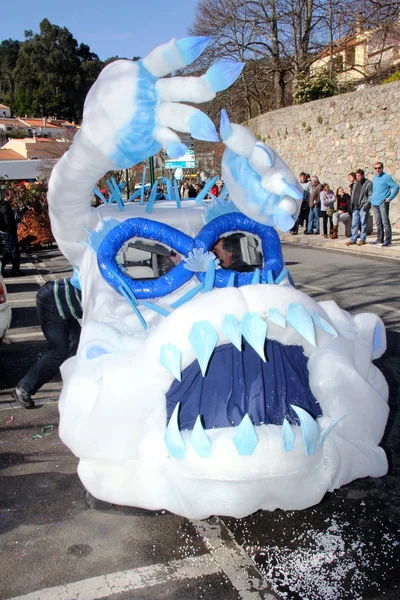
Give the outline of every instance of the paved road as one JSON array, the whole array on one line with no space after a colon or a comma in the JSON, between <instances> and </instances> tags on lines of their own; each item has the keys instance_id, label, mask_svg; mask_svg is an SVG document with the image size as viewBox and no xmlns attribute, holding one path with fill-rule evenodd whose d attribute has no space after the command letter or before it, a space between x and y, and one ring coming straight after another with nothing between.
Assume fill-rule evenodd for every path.
<instances>
[{"instance_id":1,"label":"paved road","mask_svg":"<svg viewBox=\"0 0 400 600\"><path fill-rule=\"evenodd\" d=\"M400 383L400 298L396 264L331 252L284 246L286 261L298 286L318 300L333 298L350 312L372 310L382 316L388 328L388 351L379 364L388 380L391 393L391 414L383 444L389 456L390 472L385 478L359 480L327 496L320 505L303 511L260 512L245 519L213 518L197 523L168 513L114 507L107 511L94 511L87 508L76 472L76 460L57 437L58 412L56 402L44 403L38 410L28 411L9 405L9 392L27 367L44 348L35 319L34 294L43 280L67 274L68 266L56 251L47 251L29 259L37 267L30 270L30 277L9 282L14 315L9 344L0 347L0 408L0 439L2 476L0 480L1 527L0 554L0 599L21 598L28 600L63 600L107 598L111 600L145 599L199 600L223 599L350 600L397 600L399 596L399 459L400 454L398 406ZM60 384L52 381L42 394L47 398L57 396Z\"/></svg>"}]
</instances>

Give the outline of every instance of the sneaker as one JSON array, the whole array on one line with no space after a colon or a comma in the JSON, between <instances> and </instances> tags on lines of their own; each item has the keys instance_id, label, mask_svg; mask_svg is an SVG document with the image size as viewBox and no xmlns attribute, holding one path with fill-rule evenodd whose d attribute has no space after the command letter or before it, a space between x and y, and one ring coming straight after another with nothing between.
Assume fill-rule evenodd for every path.
<instances>
[{"instance_id":1,"label":"sneaker","mask_svg":"<svg viewBox=\"0 0 400 600\"><path fill-rule=\"evenodd\" d=\"M385 241L384 243L383 241L382 247L389 247L391 244L391 242Z\"/></svg>"},{"instance_id":2,"label":"sneaker","mask_svg":"<svg viewBox=\"0 0 400 600\"><path fill-rule=\"evenodd\" d=\"M364 240L360 239L359 241L358 239L357 245L361 246L366 244L366 242Z\"/></svg>"},{"instance_id":3,"label":"sneaker","mask_svg":"<svg viewBox=\"0 0 400 600\"><path fill-rule=\"evenodd\" d=\"M370 242L370 245L377 245L382 246L382 242L378 241L380 240L376 240L372 242Z\"/></svg>"},{"instance_id":4,"label":"sneaker","mask_svg":"<svg viewBox=\"0 0 400 600\"><path fill-rule=\"evenodd\" d=\"M350 240L346 242L346 246L355 245L356 245L356 241L352 241Z\"/></svg>"},{"instance_id":5,"label":"sneaker","mask_svg":"<svg viewBox=\"0 0 400 600\"><path fill-rule=\"evenodd\" d=\"M31 394L22 388L17 386L13 391L11 394L12 398L21 406L27 409L30 409L35 407L33 400L32 402Z\"/></svg>"}]
</instances>

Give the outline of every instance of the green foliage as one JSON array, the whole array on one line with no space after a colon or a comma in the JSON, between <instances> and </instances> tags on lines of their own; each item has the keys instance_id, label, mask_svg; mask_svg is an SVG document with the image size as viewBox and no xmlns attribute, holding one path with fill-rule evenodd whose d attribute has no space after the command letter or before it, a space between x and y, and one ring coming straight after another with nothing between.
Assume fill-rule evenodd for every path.
<instances>
[{"instance_id":1,"label":"green foliage","mask_svg":"<svg viewBox=\"0 0 400 600\"><path fill-rule=\"evenodd\" d=\"M398 81L400 80L400 70L398 71L397 71L383 81L384 84L393 82Z\"/></svg>"},{"instance_id":2,"label":"green foliage","mask_svg":"<svg viewBox=\"0 0 400 600\"><path fill-rule=\"evenodd\" d=\"M27 133L26 130L22 129L13 129L11 130L6 132L7 139L8 138L16 138L23 139L27 137Z\"/></svg>"},{"instance_id":3,"label":"green foliage","mask_svg":"<svg viewBox=\"0 0 400 600\"><path fill-rule=\"evenodd\" d=\"M335 95L339 93L339 87L335 76L331 78L327 70L319 70L315 75L305 76L303 73L298 76L294 93L294 103L299 104Z\"/></svg>"},{"instance_id":4,"label":"green foliage","mask_svg":"<svg viewBox=\"0 0 400 600\"><path fill-rule=\"evenodd\" d=\"M323 118L319 115L317 118L317 120L318 124L322 124L323 122Z\"/></svg>"},{"instance_id":5,"label":"green foliage","mask_svg":"<svg viewBox=\"0 0 400 600\"><path fill-rule=\"evenodd\" d=\"M21 46L21 42L9 39L1 42L0 47L0 100L8 106L12 103L14 96L14 87L13 72L17 62L19 51Z\"/></svg>"},{"instance_id":6,"label":"green foliage","mask_svg":"<svg viewBox=\"0 0 400 600\"><path fill-rule=\"evenodd\" d=\"M20 46L16 63L12 74L14 81L14 96L11 103L12 111L17 115L54 116L77 120L81 118L84 99L89 89L102 69L103 65L96 54L92 53L86 44L79 45L67 28L52 24L45 18L40 24L40 31L37 35L27 31L26 39Z\"/></svg>"},{"instance_id":7,"label":"green foliage","mask_svg":"<svg viewBox=\"0 0 400 600\"><path fill-rule=\"evenodd\" d=\"M47 198L47 184L36 182L34 183L22 183L9 185L8 188L12 190L12 204L15 209L19 210L26 207L34 209L38 213L47 213L48 209Z\"/></svg>"}]
</instances>

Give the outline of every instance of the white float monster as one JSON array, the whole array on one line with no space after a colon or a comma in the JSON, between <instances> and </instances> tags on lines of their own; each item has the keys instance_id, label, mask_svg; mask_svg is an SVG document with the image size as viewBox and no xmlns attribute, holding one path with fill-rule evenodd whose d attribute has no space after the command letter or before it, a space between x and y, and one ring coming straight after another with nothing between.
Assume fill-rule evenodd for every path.
<instances>
[{"instance_id":1,"label":"white float monster","mask_svg":"<svg viewBox=\"0 0 400 600\"><path fill-rule=\"evenodd\" d=\"M331 302L318 303L292 286L282 258L278 236L271 224L286 230L294 223L301 200L301 190L286 164L268 146L257 141L251 133L222 116L220 133L227 147L223 160L223 175L234 207L223 200L217 208L225 214L212 220L203 200L184 202L154 202L154 189L148 204L108 204L95 211L89 207L93 187L106 170L134 165L164 147L171 156L182 155L182 144L172 129L187 132L199 139L217 140L217 134L210 120L198 110L176 101L205 102L234 81L243 66L232 63L215 64L204 77L158 79L194 61L208 41L203 38L189 38L164 44L140 62L118 61L105 68L86 98L82 127L72 146L55 167L48 190L53 232L62 251L79 270L83 295L84 321L78 354L62 366L64 386L60 399L60 437L80 459L78 471L83 484L95 497L113 503L167 510L193 519L216 514L242 517L260 509L301 509L319 502L324 494L359 477L385 475L387 468L385 453L379 446L388 415L386 380L372 362L386 350L385 330L380 318L370 314L350 315ZM173 248L183 260L159 279L132 279L116 260L132 238ZM253 273L236 273L221 269L210 250L223 232L247 231L260 240L265 262ZM85 227L90 236L82 245Z\"/></svg>"}]
</instances>

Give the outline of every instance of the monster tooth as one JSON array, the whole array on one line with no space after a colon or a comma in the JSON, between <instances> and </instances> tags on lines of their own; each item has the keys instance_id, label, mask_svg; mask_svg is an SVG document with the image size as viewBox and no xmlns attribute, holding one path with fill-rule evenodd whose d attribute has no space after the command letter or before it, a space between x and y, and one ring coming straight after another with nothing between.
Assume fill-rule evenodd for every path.
<instances>
[{"instance_id":1,"label":"monster tooth","mask_svg":"<svg viewBox=\"0 0 400 600\"><path fill-rule=\"evenodd\" d=\"M234 315L226 315L223 320L221 327L221 330L237 349L240 351L242 350L242 338L240 329L240 325L238 321Z\"/></svg>"},{"instance_id":2,"label":"monster tooth","mask_svg":"<svg viewBox=\"0 0 400 600\"><path fill-rule=\"evenodd\" d=\"M268 319L278 325L284 328L286 327L286 319L281 315L277 309L273 308L268 310Z\"/></svg>"},{"instance_id":3,"label":"monster tooth","mask_svg":"<svg viewBox=\"0 0 400 600\"><path fill-rule=\"evenodd\" d=\"M153 185L151 191L145 210L146 213L152 213L157 193L157 189L159 184L157 180L156 180Z\"/></svg>"},{"instance_id":4,"label":"monster tooth","mask_svg":"<svg viewBox=\"0 0 400 600\"><path fill-rule=\"evenodd\" d=\"M282 270L282 271L276 279L275 282L276 285L280 284L283 279L288 275L289 275L289 272L287 268L286 268Z\"/></svg>"},{"instance_id":5,"label":"monster tooth","mask_svg":"<svg viewBox=\"0 0 400 600\"><path fill-rule=\"evenodd\" d=\"M186 446L180 431L178 421L178 414L180 406L178 402L172 414L169 422L164 436L164 440L168 449L169 453L172 458L184 458L186 450Z\"/></svg>"},{"instance_id":6,"label":"monster tooth","mask_svg":"<svg viewBox=\"0 0 400 600\"><path fill-rule=\"evenodd\" d=\"M228 280L226 288L227 287L234 287L235 283L235 272L231 272L231 273Z\"/></svg>"},{"instance_id":7,"label":"monster tooth","mask_svg":"<svg viewBox=\"0 0 400 600\"><path fill-rule=\"evenodd\" d=\"M249 415L246 413L241 422L237 428L232 440L237 450L239 455L251 455L253 452L259 441L254 426L251 421Z\"/></svg>"},{"instance_id":8,"label":"monster tooth","mask_svg":"<svg viewBox=\"0 0 400 600\"><path fill-rule=\"evenodd\" d=\"M246 63L241 63L230 60L224 60L226 61L221 61L211 66L206 72L205 77L214 92L220 92L230 87L234 83L241 73Z\"/></svg>"},{"instance_id":9,"label":"monster tooth","mask_svg":"<svg viewBox=\"0 0 400 600\"><path fill-rule=\"evenodd\" d=\"M291 426L285 417L283 420L282 429L282 442L283 448L285 452L287 452L292 451L295 438L295 434Z\"/></svg>"},{"instance_id":10,"label":"monster tooth","mask_svg":"<svg viewBox=\"0 0 400 600\"><path fill-rule=\"evenodd\" d=\"M327 436L336 424L346 416L344 415L342 415L342 416L338 418L329 425L326 429L322 431L319 437L319 444L322 446Z\"/></svg>"},{"instance_id":11,"label":"monster tooth","mask_svg":"<svg viewBox=\"0 0 400 600\"><path fill-rule=\"evenodd\" d=\"M206 458L210 456L212 451L212 446L211 441L208 437L202 425L200 415L198 415L191 436L190 441L193 447L197 453L200 457Z\"/></svg>"},{"instance_id":12,"label":"monster tooth","mask_svg":"<svg viewBox=\"0 0 400 600\"><path fill-rule=\"evenodd\" d=\"M270 284L274 284L273 272L270 270L268 270L267 275L267 283Z\"/></svg>"},{"instance_id":13,"label":"monster tooth","mask_svg":"<svg viewBox=\"0 0 400 600\"><path fill-rule=\"evenodd\" d=\"M315 311L313 311L312 316L315 325L322 329L334 337L334 338L339 336L338 335L336 331L333 327L327 320L322 317Z\"/></svg>"},{"instance_id":14,"label":"monster tooth","mask_svg":"<svg viewBox=\"0 0 400 600\"><path fill-rule=\"evenodd\" d=\"M207 115L196 109L194 113L191 116L188 121L190 132L192 137L199 140L214 142L219 142L218 134L212 121Z\"/></svg>"},{"instance_id":15,"label":"monster tooth","mask_svg":"<svg viewBox=\"0 0 400 600\"><path fill-rule=\"evenodd\" d=\"M204 281L204 287L201 293L206 293L212 290L214 285L215 279L215 277L216 265L214 260L210 260Z\"/></svg>"},{"instance_id":16,"label":"monster tooth","mask_svg":"<svg viewBox=\"0 0 400 600\"><path fill-rule=\"evenodd\" d=\"M189 340L196 354L203 376L205 375L210 358L218 341L218 335L212 326L208 321L201 321L193 324L191 331L189 335Z\"/></svg>"},{"instance_id":17,"label":"monster tooth","mask_svg":"<svg viewBox=\"0 0 400 600\"><path fill-rule=\"evenodd\" d=\"M160 364L170 371L173 376L179 381L181 381L181 358L182 354L180 350L171 343L168 343L161 346L159 360Z\"/></svg>"},{"instance_id":18,"label":"monster tooth","mask_svg":"<svg viewBox=\"0 0 400 600\"><path fill-rule=\"evenodd\" d=\"M242 334L247 341L254 349L265 363L266 361L264 351L266 335L267 333L267 325L257 313L246 313L242 319L240 327Z\"/></svg>"},{"instance_id":19,"label":"monster tooth","mask_svg":"<svg viewBox=\"0 0 400 600\"><path fill-rule=\"evenodd\" d=\"M177 180L174 178L173 186L175 199L176 203L177 209L181 209L181 201L177 183Z\"/></svg>"},{"instance_id":20,"label":"monster tooth","mask_svg":"<svg viewBox=\"0 0 400 600\"><path fill-rule=\"evenodd\" d=\"M233 132L231 124L227 113L225 109L221 109L220 126L220 131L221 137L224 141L231 136Z\"/></svg>"},{"instance_id":21,"label":"monster tooth","mask_svg":"<svg viewBox=\"0 0 400 600\"><path fill-rule=\"evenodd\" d=\"M293 304L289 304L287 308L287 315L286 317L288 322L304 339L314 346L316 346L314 325L311 316L301 303L295 303Z\"/></svg>"},{"instance_id":22,"label":"monster tooth","mask_svg":"<svg viewBox=\"0 0 400 600\"><path fill-rule=\"evenodd\" d=\"M194 297L203 289L204 285L203 283L200 283L190 290L180 298L170 305L173 309L177 308Z\"/></svg>"},{"instance_id":23,"label":"monster tooth","mask_svg":"<svg viewBox=\"0 0 400 600\"><path fill-rule=\"evenodd\" d=\"M259 284L260 282L260 269L258 268L256 268L253 275L251 284Z\"/></svg>"},{"instance_id":24,"label":"monster tooth","mask_svg":"<svg viewBox=\"0 0 400 600\"><path fill-rule=\"evenodd\" d=\"M315 450L315 446L318 439L320 433L318 425L311 415L303 409L292 404L291 407L296 413L300 421L302 432L304 445L307 456L311 455Z\"/></svg>"},{"instance_id":25,"label":"monster tooth","mask_svg":"<svg viewBox=\"0 0 400 600\"><path fill-rule=\"evenodd\" d=\"M175 43L181 58L185 65L183 66L188 65L201 55L204 50L209 43L212 37L204 36L193 36L179 39Z\"/></svg>"}]
</instances>

